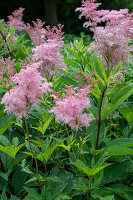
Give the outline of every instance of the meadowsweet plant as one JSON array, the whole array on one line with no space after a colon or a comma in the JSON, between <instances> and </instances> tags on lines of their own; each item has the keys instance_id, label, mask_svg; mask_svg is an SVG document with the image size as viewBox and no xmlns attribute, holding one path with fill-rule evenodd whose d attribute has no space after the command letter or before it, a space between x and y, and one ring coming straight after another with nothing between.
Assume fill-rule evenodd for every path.
<instances>
[{"instance_id":1,"label":"meadowsweet plant","mask_svg":"<svg viewBox=\"0 0 133 200\"><path fill-rule=\"evenodd\" d=\"M20 31L24 29L23 14L23 12L25 9L21 7L20 8L16 10L13 12L12 11L12 15L8 16L8 20L7 25L9 28L16 27L17 31Z\"/></svg>"},{"instance_id":2,"label":"meadowsweet plant","mask_svg":"<svg viewBox=\"0 0 133 200\"><path fill-rule=\"evenodd\" d=\"M81 12L80 17L85 17L86 21L83 26L90 28L94 35L92 43L90 45L90 37L86 47L83 37L78 41L70 42L64 45L63 36L63 25L59 24L53 27L47 26L39 19L33 22L33 26L22 21L24 8L20 8L12 13L7 23L0 19L0 129L0 194L1 200L28 200L32 199L43 200L133 200L133 194L132 186L133 180L133 163L132 159L133 151L133 108L132 104L133 100L133 83L131 74L131 70L126 71L127 67L132 66L133 13L129 13L128 9L112 10L100 10L101 3L97 3L93 0L82 1L82 5L75 10Z\"/></svg>"},{"instance_id":3,"label":"meadowsweet plant","mask_svg":"<svg viewBox=\"0 0 133 200\"><path fill-rule=\"evenodd\" d=\"M34 53L32 57L33 62L41 62L40 71L43 76L51 77L56 74L56 75L62 73L60 72L65 70L65 65L63 61L63 56L60 52L64 44L62 34L63 36L62 28L64 27L59 24L57 29L57 27L50 28L49 26L46 27L45 36L48 39L41 44L36 46L33 50Z\"/></svg>"},{"instance_id":4,"label":"meadowsweet plant","mask_svg":"<svg viewBox=\"0 0 133 200\"><path fill-rule=\"evenodd\" d=\"M38 46L44 43L44 42L46 31L43 27L45 23L46 22L41 22L40 18L39 20L38 18L36 22L34 20L33 23L34 27L33 27L28 23L24 25L24 28L30 37L32 42L35 46Z\"/></svg>"},{"instance_id":5,"label":"meadowsweet plant","mask_svg":"<svg viewBox=\"0 0 133 200\"><path fill-rule=\"evenodd\" d=\"M107 10L98 10L98 7L102 4L100 3L95 3L95 1L91 1L89 0L87 1L83 1L82 3L82 7L77 8L76 11L80 11L81 12L80 19L83 15L87 20L87 22L83 25L86 27L91 27L91 29L94 33L94 36L95 42L93 42L91 46L91 47L87 50L92 51L92 50L96 52L98 57L102 59L102 61L105 65L107 68L107 73L108 71L108 74L110 69L114 69L118 65L121 60L123 64L123 69L125 69L131 55L130 52L133 51L129 44L131 42L133 34L132 29L133 25L132 14L128 14L128 9L112 10L111 11ZM106 26L99 26L100 22L104 22Z\"/></svg>"},{"instance_id":6,"label":"meadowsweet plant","mask_svg":"<svg viewBox=\"0 0 133 200\"><path fill-rule=\"evenodd\" d=\"M35 64L31 64L27 65L26 69L21 69L21 71L13 77L12 76L12 81L17 84L16 85L15 88L12 89L3 96L2 103L6 104L5 105L5 109L9 115L9 113L14 113L18 120L22 119L24 116L24 118L28 118L28 115L30 111L32 105L38 106L40 99L43 98L42 93L43 93L47 94L48 90L50 90L49 86L51 85L46 82L46 79L42 78L40 74L37 69L39 67L39 63Z\"/></svg>"},{"instance_id":7,"label":"meadowsweet plant","mask_svg":"<svg viewBox=\"0 0 133 200\"><path fill-rule=\"evenodd\" d=\"M56 107L51 110L50 111L50 112L54 112L56 116L56 120L58 120L62 122L64 124L68 124L71 128L76 130L76 131L81 127L86 127L90 126L90 122L94 119L93 118L91 114L87 115L87 114L85 111L85 109L90 107L90 102L88 97L87 96L90 92L90 86L85 87L79 90L77 87L73 88L71 87L73 86L67 86L67 89L65 89L66 95L65 94L60 98L54 94L53 97L55 99Z\"/></svg>"}]
</instances>

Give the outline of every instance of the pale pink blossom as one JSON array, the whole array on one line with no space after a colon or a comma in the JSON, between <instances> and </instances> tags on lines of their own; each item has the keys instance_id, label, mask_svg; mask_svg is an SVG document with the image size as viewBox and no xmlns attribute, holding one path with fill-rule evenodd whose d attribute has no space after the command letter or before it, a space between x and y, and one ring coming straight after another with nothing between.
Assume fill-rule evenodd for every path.
<instances>
[{"instance_id":1,"label":"pale pink blossom","mask_svg":"<svg viewBox=\"0 0 133 200\"><path fill-rule=\"evenodd\" d=\"M16 82L16 85L14 89L12 89L4 95L4 96L1 103L4 104L5 104L5 112L6 110L8 114L10 113L14 113L14 114L17 118L19 120L24 117L24 118L28 118L28 116L31 110L31 105L33 105L37 107L43 97L43 93L47 94L48 91L51 91L50 86L51 88L51 83L47 83L46 79L43 78L38 71L39 64L37 63L35 64L29 64L25 69L21 69L20 73L16 74L15 75L12 79L15 84Z\"/></svg>"},{"instance_id":2,"label":"pale pink blossom","mask_svg":"<svg viewBox=\"0 0 133 200\"><path fill-rule=\"evenodd\" d=\"M49 111L51 113L53 112L56 116L56 120L58 120L62 122L64 124L68 124L72 129L76 129L77 130L81 127L86 126L86 127L90 125L90 123L93 119L93 118L91 114L88 115L85 111L85 109L90 108L90 101L88 97L87 96L90 92L90 88L89 86L82 89L78 89L77 87L73 88L71 87L73 86L67 86L67 89L65 89L66 94L65 94L60 98L54 94L53 95L54 100L55 98L56 107Z\"/></svg>"},{"instance_id":3,"label":"pale pink blossom","mask_svg":"<svg viewBox=\"0 0 133 200\"><path fill-rule=\"evenodd\" d=\"M90 50L96 51L97 55L102 61L105 65L108 70L111 68L114 69L122 60L123 68L127 66L125 65L130 62L130 57L132 57L131 53L129 52L133 51L133 48L129 46L133 36L133 13L129 14L127 9L120 9L119 11L115 10L97 10L100 5L99 3L95 3L95 0L85 0L87 1L82 1L82 5L81 7L76 9L76 11L80 11L81 13L80 17L84 16L87 20L87 22L85 22L84 26L88 27L89 26L94 33L94 37L95 41L91 44L91 47L87 50L92 51ZM104 27L100 26L101 21L102 22L106 23Z\"/></svg>"},{"instance_id":4,"label":"pale pink blossom","mask_svg":"<svg viewBox=\"0 0 133 200\"><path fill-rule=\"evenodd\" d=\"M64 70L65 66L64 62L63 61L63 55L60 54L60 44L58 44L56 40L54 44L54 40L50 41L52 42L45 43L40 45L33 49L34 55L33 53L32 60L34 62L41 62L40 68L39 71L41 72L42 76L48 76L50 77L54 75L54 74L58 74L61 70Z\"/></svg>"},{"instance_id":5,"label":"pale pink blossom","mask_svg":"<svg viewBox=\"0 0 133 200\"><path fill-rule=\"evenodd\" d=\"M46 22L42 22L40 21L42 20L38 19L35 21L37 22L33 21L33 25L35 26L32 26L28 23L24 25L24 27L26 31L29 35L33 44L36 46L38 46L44 43L45 35L46 35L46 31L43 27L45 23Z\"/></svg>"},{"instance_id":6,"label":"pale pink blossom","mask_svg":"<svg viewBox=\"0 0 133 200\"><path fill-rule=\"evenodd\" d=\"M95 40L91 45L91 47L87 50L90 51L96 51L98 57L101 58L102 62L106 65L104 66L110 66L113 70L122 60L123 65L123 69L124 69L124 65L130 62L129 58L131 57L131 53L129 52L133 51L133 48L128 45L129 43L129 38L122 35L121 27L117 26L118 27L110 26L106 26L105 28L103 27L96 27L95 29L94 36Z\"/></svg>"},{"instance_id":7,"label":"pale pink blossom","mask_svg":"<svg viewBox=\"0 0 133 200\"><path fill-rule=\"evenodd\" d=\"M49 78L53 77L56 73L56 75L60 75L65 69L65 63L64 65L63 55L60 53L64 44L62 35L64 34L62 31L63 25L58 24L56 28L56 26L53 26L52 28L49 26L46 27L45 32L45 40L41 43L36 43L37 46L34 48L33 49L34 54L33 54L32 58L32 62L41 62L41 64L39 70L41 73L41 75Z\"/></svg>"},{"instance_id":8,"label":"pale pink blossom","mask_svg":"<svg viewBox=\"0 0 133 200\"><path fill-rule=\"evenodd\" d=\"M13 15L8 16L8 20L7 25L9 28L16 27L17 31L20 31L24 29L23 15L23 11L26 9L21 7L20 8L16 10L11 14Z\"/></svg>"}]
</instances>

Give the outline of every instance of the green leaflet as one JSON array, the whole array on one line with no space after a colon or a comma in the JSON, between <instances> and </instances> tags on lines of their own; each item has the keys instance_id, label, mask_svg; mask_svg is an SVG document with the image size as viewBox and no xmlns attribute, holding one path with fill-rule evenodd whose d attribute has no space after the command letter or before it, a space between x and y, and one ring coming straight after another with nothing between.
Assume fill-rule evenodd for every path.
<instances>
[{"instance_id":1,"label":"green leaflet","mask_svg":"<svg viewBox=\"0 0 133 200\"><path fill-rule=\"evenodd\" d=\"M112 146L114 147L109 147L106 151L107 155L112 156L117 156L124 155L133 154L133 149L124 147Z\"/></svg>"},{"instance_id":2,"label":"green leaflet","mask_svg":"<svg viewBox=\"0 0 133 200\"><path fill-rule=\"evenodd\" d=\"M4 117L0 119L0 135L2 135L6 130L6 129L10 127L14 122L15 117L12 115L5 115Z\"/></svg>"},{"instance_id":3,"label":"green leaflet","mask_svg":"<svg viewBox=\"0 0 133 200\"><path fill-rule=\"evenodd\" d=\"M125 108L119 108L119 110L120 112L127 121L129 125L130 126L133 120L133 108L123 107Z\"/></svg>"},{"instance_id":4,"label":"green leaflet","mask_svg":"<svg viewBox=\"0 0 133 200\"><path fill-rule=\"evenodd\" d=\"M78 168L78 170L82 171L83 172L88 176L93 176L102 170L106 167L110 165L111 164L105 164L104 166L98 167L92 169L88 167L85 163L80 160L77 159L76 162L71 162L71 164Z\"/></svg>"},{"instance_id":5,"label":"green leaflet","mask_svg":"<svg viewBox=\"0 0 133 200\"><path fill-rule=\"evenodd\" d=\"M123 103L129 96L133 94L133 83L129 83L128 85L116 92L112 95L111 99L111 103L106 103L106 104L102 106L101 117L102 121L103 120L109 115Z\"/></svg>"},{"instance_id":6,"label":"green leaflet","mask_svg":"<svg viewBox=\"0 0 133 200\"><path fill-rule=\"evenodd\" d=\"M25 145L25 144L25 143L18 146L15 148L15 146L13 145L6 147L5 147L1 145L0 146L0 150L7 154L14 159L15 159L15 157L17 153L20 149L21 148Z\"/></svg>"},{"instance_id":7,"label":"green leaflet","mask_svg":"<svg viewBox=\"0 0 133 200\"><path fill-rule=\"evenodd\" d=\"M50 124L54 117L54 115L44 123L43 127L39 126L40 127L32 127L32 128L37 130L42 133L43 136L46 130Z\"/></svg>"}]
</instances>

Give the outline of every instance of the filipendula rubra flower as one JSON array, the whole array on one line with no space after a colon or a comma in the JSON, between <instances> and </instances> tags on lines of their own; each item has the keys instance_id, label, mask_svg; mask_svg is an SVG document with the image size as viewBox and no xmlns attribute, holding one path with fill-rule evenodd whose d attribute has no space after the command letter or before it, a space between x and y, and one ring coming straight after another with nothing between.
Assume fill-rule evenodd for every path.
<instances>
[{"instance_id":1,"label":"filipendula rubra flower","mask_svg":"<svg viewBox=\"0 0 133 200\"><path fill-rule=\"evenodd\" d=\"M23 11L26 9L21 7L20 8L16 10L13 12L12 11L12 15L8 16L8 20L7 25L9 28L16 27L17 31L20 31L24 29L24 23L22 19L23 19Z\"/></svg>"},{"instance_id":2,"label":"filipendula rubra flower","mask_svg":"<svg viewBox=\"0 0 133 200\"><path fill-rule=\"evenodd\" d=\"M86 127L90 125L90 123L93 119L92 115L85 112L85 109L90 108L90 101L88 97L87 96L90 92L90 90L91 86L87 86L81 89L79 89L76 87L72 88L72 86L67 86L67 89L65 89L66 94L65 94L60 98L54 94L53 93L53 97L55 101L56 107L49 111L51 113L53 112L56 116L56 120L58 120L62 122L63 124L67 124L69 126L73 129L77 130L81 127L86 126Z\"/></svg>"},{"instance_id":3,"label":"filipendula rubra flower","mask_svg":"<svg viewBox=\"0 0 133 200\"><path fill-rule=\"evenodd\" d=\"M37 19L36 22L34 20L33 23L34 27L32 26L28 23L24 25L24 28L30 37L32 42L35 46L38 46L44 43L45 35L46 35L46 31L43 27L45 23L46 22L41 22L41 20L39 19Z\"/></svg>"},{"instance_id":4,"label":"filipendula rubra flower","mask_svg":"<svg viewBox=\"0 0 133 200\"><path fill-rule=\"evenodd\" d=\"M41 100L43 96L43 93L47 94L47 91L51 91L50 87L51 85L51 83L49 83L42 77L38 71L39 64L37 63L35 64L29 64L25 69L21 69L20 73L16 74L13 78L13 82L16 83L16 87L5 94L3 98L1 103L4 104L5 104L5 112L6 110L8 114L13 113L17 118L19 120L23 118L28 118L28 114L29 114L31 109L31 105L33 105L37 107L40 102L40 98Z\"/></svg>"},{"instance_id":5,"label":"filipendula rubra flower","mask_svg":"<svg viewBox=\"0 0 133 200\"><path fill-rule=\"evenodd\" d=\"M133 36L133 13L129 14L127 9L120 9L119 11L115 10L100 10L96 9L98 8L100 4L99 3L95 3L95 0L85 0L87 1L82 1L82 7L77 8L76 11L80 11L81 13L80 17L84 16L87 20L88 21L84 23L85 28L86 27L90 26L92 31L94 32L94 36L95 42L94 41L89 49L89 51L94 50L92 51L96 51L97 55L103 62L108 70L113 69L118 65L120 61L122 61L123 67L124 70L126 66L126 64L130 62L130 57L132 57L131 53L129 52L133 51L133 48L129 46ZM104 27L100 26L101 21L105 23Z\"/></svg>"},{"instance_id":6,"label":"filipendula rubra flower","mask_svg":"<svg viewBox=\"0 0 133 200\"><path fill-rule=\"evenodd\" d=\"M63 35L62 29L63 27L62 25L58 24L58 27L53 26L51 29L48 25L45 30L45 35L47 39L41 44L33 49L34 55L33 53L32 60L34 62L41 62L41 64L39 70L40 71L42 76L46 76L50 78L54 75L56 74L56 75L60 74L63 69L64 72L65 68L65 65L63 61L63 56L60 52L63 45L64 44L62 35Z\"/></svg>"}]
</instances>

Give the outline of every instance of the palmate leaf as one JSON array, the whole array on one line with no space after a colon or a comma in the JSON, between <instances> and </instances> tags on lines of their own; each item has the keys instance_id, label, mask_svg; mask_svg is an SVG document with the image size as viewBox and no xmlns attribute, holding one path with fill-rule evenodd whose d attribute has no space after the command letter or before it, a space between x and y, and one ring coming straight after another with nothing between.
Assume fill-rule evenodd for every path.
<instances>
[{"instance_id":1,"label":"palmate leaf","mask_svg":"<svg viewBox=\"0 0 133 200\"><path fill-rule=\"evenodd\" d=\"M1 145L0 146L0 150L7 154L14 159L15 159L15 157L17 153L25 144L24 142L23 144L21 144L15 148L15 146L13 145L5 147Z\"/></svg>"},{"instance_id":2,"label":"palmate leaf","mask_svg":"<svg viewBox=\"0 0 133 200\"><path fill-rule=\"evenodd\" d=\"M54 117L54 115L46 121L43 126L44 127L38 126L40 127L32 127L32 128L37 130L42 133L43 136L46 130L50 124Z\"/></svg>"},{"instance_id":3,"label":"palmate leaf","mask_svg":"<svg viewBox=\"0 0 133 200\"><path fill-rule=\"evenodd\" d=\"M78 170L83 172L88 176L93 176L102 170L106 167L112 164L106 164L102 166L98 167L92 169L87 166L83 161L77 159L76 162L71 162L71 164L78 168Z\"/></svg>"},{"instance_id":4,"label":"palmate leaf","mask_svg":"<svg viewBox=\"0 0 133 200\"><path fill-rule=\"evenodd\" d=\"M43 161L44 159L46 164L50 158L52 154L58 146L58 144L55 144L55 145L51 147L51 146L48 145L46 148L44 153L41 153L41 156L43 157Z\"/></svg>"},{"instance_id":5,"label":"palmate leaf","mask_svg":"<svg viewBox=\"0 0 133 200\"><path fill-rule=\"evenodd\" d=\"M67 145L66 145L63 143L59 144L58 146L59 146L65 149L69 152L70 152L71 148L71 147L75 141L75 139L71 144Z\"/></svg>"},{"instance_id":6,"label":"palmate leaf","mask_svg":"<svg viewBox=\"0 0 133 200\"><path fill-rule=\"evenodd\" d=\"M39 152L39 154L35 155L37 154L34 155L30 152L22 152L25 154L29 155L29 156L37 158L39 160L44 163L47 163L50 158L52 154L58 146L58 144L56 144L52 146L49 144L48 144L44 151L45 152Z\"/></svg>"}]
</instances>

